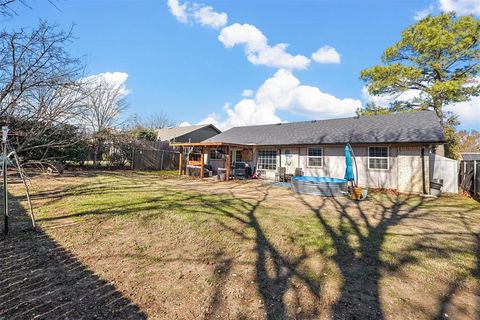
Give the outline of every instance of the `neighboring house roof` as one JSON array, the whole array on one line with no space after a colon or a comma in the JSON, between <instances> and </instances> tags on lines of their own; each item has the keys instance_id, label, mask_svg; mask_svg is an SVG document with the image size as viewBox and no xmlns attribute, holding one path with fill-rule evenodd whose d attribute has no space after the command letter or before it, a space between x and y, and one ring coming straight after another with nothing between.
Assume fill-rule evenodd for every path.
<instances>
[{"instance_id":1,"label":"neighboring house roof","mask_svg":"<svg viewBox=\"0 0 480 320\"><path fill-rule=\"evenodd\" d=\"M183 136L187 135L196 131L204 128L211 127L216 133L220 133L221 131L211 124L203 124L199 125L185 126L180 127L166 128L157 130L157 140L166 141L173 141L173 140Z\"/></svg>"},{"instance_id":2,"label":"neighboring house roof","mask_svg":"<svg viewBox=\"0 0 480 320\"><path fill-rule=\"evenodd\" d=\"M237 127L232 128L207 140L217 142L258 145L286 145L364 143L404 143L408 142L433 143L445 143L443 130L435 113L431 111L421 111L386 115L363 116L359 117L275 124L271 125L261 125Z\"/></svg>"},{"instance_id":3,"label":"neighboring house roof","mask_svg":"<svg viewBox=\"0 0 480 320\"><path fill-rule=\"evenodd\" d=\"M475 160L480 161L480 153L472 152L466 152L464 153L460 153L462 160L470 161L474 161Z\"/></svg>"}]
</instances>

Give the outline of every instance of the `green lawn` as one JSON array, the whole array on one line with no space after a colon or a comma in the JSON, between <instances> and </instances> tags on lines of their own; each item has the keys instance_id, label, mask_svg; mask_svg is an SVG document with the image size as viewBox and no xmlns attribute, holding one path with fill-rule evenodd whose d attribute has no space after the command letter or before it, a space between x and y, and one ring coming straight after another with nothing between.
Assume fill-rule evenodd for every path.
<instances>
[{"instance_id":1,"label":"green lawn","mask_svg":"<svg viewBox=\"0 0 480 320\"><path fill-rule=\"evenodd\" d=\"M449 318L458 319L475 318L479 313L478 285L480 245L480 205L473 200L460 196L427 199L411 196L389 194L372 194L369 200L357 203L345 198L327 198L296 195L286 188L274 187L257 181L239 182L220 182L180 178L174 173L113 173L99 172L91 175L67 176L56 179L34 178L34 198L38 223L45 233L101 278L112 283L119 292L152 318L172 318L195 319L200 317L224 319L261 318L331 318L348 319L355 315L360 318L419 319Z\"/></svg>"}]
</instances>

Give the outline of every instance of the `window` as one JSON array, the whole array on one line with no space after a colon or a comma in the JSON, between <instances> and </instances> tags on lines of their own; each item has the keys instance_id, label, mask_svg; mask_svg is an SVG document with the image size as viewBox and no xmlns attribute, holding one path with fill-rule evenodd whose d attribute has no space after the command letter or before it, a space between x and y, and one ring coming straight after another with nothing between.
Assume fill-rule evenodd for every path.
<instances>
[{"instance_id":1,"label":"window","mask_svg":"<svg viewBox=\"0 0 480 320\"><path fill-rule=\"evenodd\" d=\"M257 168L259 169L274 170L276 169L276 164L277 152L274 150L262 150L258 152L257 164Z\"/></svg>"},{"instance_id":2,"label":"window","mask_svg":"<svg viewBox=\"0 0 480 320\"><path fill-rule=\"evenodd\" d=\"M209 154L209 159L212 160L217 160L222 159L222 155L220 151L215 149L210 149Z\"/></svg>"},{"instance_id":3,"label":"window","mask_svg":"<svg viewBox=\"0 0 480 320\"><path fill-rule=\"evenodd\" d=\"M242 150L236 150L235 159L236 162L242 162Z\"/></svg>"},{"instance_id":4,"label":"window","mask_svg":"<svg viewBox=\"0 0 480 320\"><path fill-rule=\"evenodd\" d=\"M315 147L317 148L308 148L308 152L307 159L308 167L321 167L323 163L323 149L319 147Z\"/></svg>"},{"instance_id":5,"label":"window","mask_svg":"<svg viewBox=\"0 0 480 320\"><path fill-rule=\"evenodd\" d=\"M376 169L387 170L388 168L388 160L389 152L388 147L369 147L368 159L369 169Z\"/></svg>"}]
</instances>

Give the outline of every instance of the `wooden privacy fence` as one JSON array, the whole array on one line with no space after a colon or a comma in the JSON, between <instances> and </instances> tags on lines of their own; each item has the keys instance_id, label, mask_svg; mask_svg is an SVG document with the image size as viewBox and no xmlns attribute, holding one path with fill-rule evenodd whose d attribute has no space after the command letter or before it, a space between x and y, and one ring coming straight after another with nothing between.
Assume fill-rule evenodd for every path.
<instances>
[{"instance_id":1,"label":"wooden privacy fence","mask_svg":"<svg viewBox=\"0 0 480 320\"><path fill-rule=\"evenodd\" d=\"M480 161L460 161L459 180L459 185L461 189L465 192L467 192L477 199L480 199Z\"/></svg>"},{"instance_id":2,"label":"wooden privacy fence","mask_svg":"<svg viewBox=\"0 0 480 320\"><path fill-rule=\"evenodd\" d=\"M155 142L146 143L141 149L134 149L132 157L132 170L174 170L178 169L179 157L179 152L173 149L166 143L157 141Z\"/></svg>"}]
</instances>

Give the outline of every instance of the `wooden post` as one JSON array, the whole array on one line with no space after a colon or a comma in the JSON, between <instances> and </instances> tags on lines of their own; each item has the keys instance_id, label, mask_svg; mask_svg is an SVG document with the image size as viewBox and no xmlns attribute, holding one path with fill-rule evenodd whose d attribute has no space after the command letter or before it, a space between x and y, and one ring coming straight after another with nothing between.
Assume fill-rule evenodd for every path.
<instances>
[{"instance_id":1,"label":"wooden post","mask_svg":"<svg viewBox=\"0 0 480 320\"><path fill-rule=\"evenodd\" d=\"M227 146L226 149L227 149L226 168L226 181L228 181L230 177L230 166L231 162L230 155L230 147Z\"/></svg>"},{"instance_id":2,"label":"wooden post","mask_svg":"<svg viewBox=\"0 0 480 320\"><path fill-rule=\"evenodd\" d=\"M200 178L204 178L204 149L202 146L201 150L200 165Z\"/></svg>"},{"instance_id":3,"label":"wooden post","mask_svg":"<svg viewBox=\"0 0 480 320\"><path fill-rule=\"evenodd\" d=\"M179 175L182 175L183 157L183 147L180 147L179 160Z\"/></svg>"}]
</instances>

